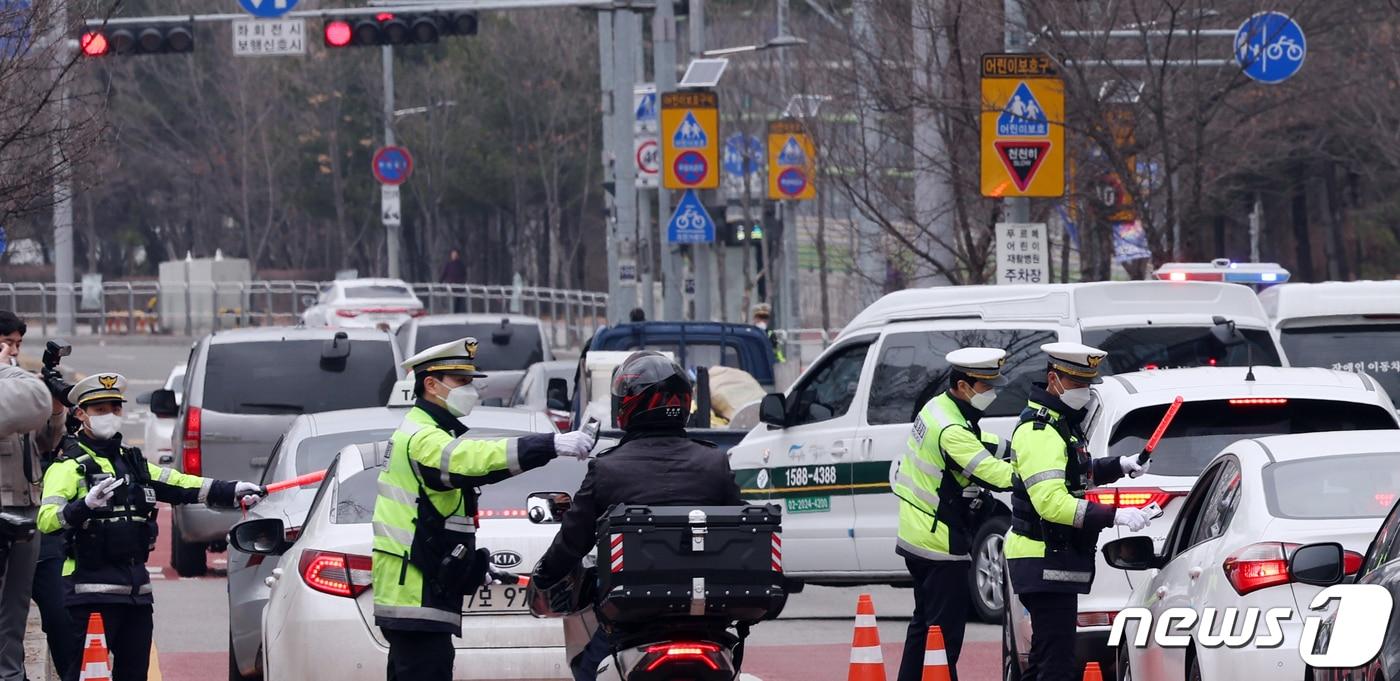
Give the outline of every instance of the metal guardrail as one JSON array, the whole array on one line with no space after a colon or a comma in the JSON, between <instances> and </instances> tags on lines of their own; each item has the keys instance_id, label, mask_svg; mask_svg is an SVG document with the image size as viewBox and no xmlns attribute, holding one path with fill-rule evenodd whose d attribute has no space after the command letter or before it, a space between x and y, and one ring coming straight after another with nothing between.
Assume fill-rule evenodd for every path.
<instances>
[{"instance_id":1,"label":"metal guardrail","mask_svg":"<svg viewBox=\"0 0 1400 681\"><path fill-rule=\"evenodd\" d=\"M296 280L262 280L247 282L162 283L153 281L103 282L100 292L85 291L81 285L32 282L0 283L0 308L11 310L47 336L57 326L57 300L66 295L73 303L75 330L81 335L170 334L188 336L237 327L295 325L301 321L302 313L313 304L327 282ZM534 287L409 283L430 314L471 313L521 314L541 318L553 348L575 348L606 322L607 293Z\"/></svg>"}]
</instances>

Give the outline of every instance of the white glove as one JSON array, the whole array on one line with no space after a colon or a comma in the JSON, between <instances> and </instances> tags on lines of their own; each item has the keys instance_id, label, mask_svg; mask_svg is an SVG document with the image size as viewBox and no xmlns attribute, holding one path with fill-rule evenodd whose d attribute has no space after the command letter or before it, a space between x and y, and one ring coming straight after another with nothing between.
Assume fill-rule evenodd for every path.
<instances>
[{"instance_id":1,"label":"white glove","mask_svg":"<svg viewBox=\"0 0 1400 681\"><path fill-rule=\"evenodd\" d=\"M112 477L100 481L90 489L84 499L85 505L92 510L97 510L105 508L109 505L115 493L115 489L124 482L123 478Z\"/></svg>"},{"instance_id":2,"label":"white glove","mask_svg":"<svg viewBox=\"0 0 1400 681\"><path fill-rule=\"evenodd\" d=\"M254 483L243 481L236 481L234 496L240 503L242 508L250 508L262 500L263 496L263 492L262 487Z\"/></svg>"},{"instance_id":3,"label":"white glove","mask_svg":"<svg viewBox=\"0 0 1400 681\"><path fill-rule=\"evenodd\" d=\"M1131 478L1137 478L1147 473L1150 467L1151 460L1144 464L1137 464L1137 453L1130 455L1119 457L1119 462L1122 472Z\"/></svg>"},{"instance_id":4,"label":"white glove","mask_svg":"<svg viewBox=\"0 0 1400 681\"><path fill-rule=\"evenodd\" d=\"M1143 510L1132 508L1118 508L1115 512L1114 525L1126 525L1130 531L1137 532L1149 526L1152 518Z\"/></svg>"},{"instance_id":5,"label":"white glove","mask_svg":"<svg viewBox=\"0 0 1400 681\"><path fill-rule=\"evenodd\" d=\"M555 434L554 439L555 451L561 456L570 456L580 460L587 459L596 443L596 436L584 431L572 431L567 433Z\"/></svg>"}]
</instances>

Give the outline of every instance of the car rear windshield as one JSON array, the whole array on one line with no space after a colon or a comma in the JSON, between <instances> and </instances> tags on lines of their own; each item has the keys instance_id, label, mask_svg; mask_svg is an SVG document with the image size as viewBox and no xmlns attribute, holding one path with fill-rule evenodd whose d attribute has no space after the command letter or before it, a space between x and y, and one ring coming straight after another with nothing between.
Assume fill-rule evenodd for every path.
<instances>
[{"instance_id":1,"label":"car rear windshield","mask_svg":"<svg viewBox=\"0 0 1400 681\"><path fill-rule=\"evenodd\" d=\"M572 494L576 492L587 470L586 462L560 458L544 466L481 488L478 505L485 519L503 511L523 511L526 507L526 498L531 492L560 491ZM339 524L361 524L371 522L377 490L377 481L381 469L377 468L356 473L339 486L331 522Z\"/></svg>"},{"instance_id":2,"label":"car rear windshield","mask_svg":"<svg viewBox=\"0 0 1400 681\"><path fill-rule=\"evenodd\" d=\"M1392 324L1344 325L1287 329L1281 331L1281 344L1292 366L1318 367L1367 373L1377 379L1390 395L1400 395L1400 323Z\"/></svg>"},{"instance_id":3,"label":"car rear windshield","mask_svg":"<svg viewBox=\"0 0 1400 681\"><path fill-rule=\"evenodd\" d=\"M204 379L204 409L231 414L296 414L384 406L396 378L396 369L392 345L389 340L350 340L350 354L342 359L322 360L323 339L211 344L209 348Z\"/></svg>"},{"instance_id":4,"label":"car rear windshield","mask_svg":"<svg viewBox=\"0 0 1400 681\"><path fill-rule=\"evenodd\" d=\"M296 459L296 475L302 475L325 469L329 466L341 449L350 445L372 443L377 441L388 440L394 431L392 428L335 433L307 438L301 441L297 448Z\"/></svg>"},{"instance_id":5,"label":"car rear windshield","mask_svg":"<svg viewBox=\"0 0 1400 681\"><path fill-rule=\"evenodd\" d=\"M1265 483L1266 497L1272 515L1284 518L1309 520L1316 519L1380 518L1386 516L1400 492L1400 453L1376 453L1362 455L1324 456L1275 464L1265 468L1263 478Z\"/></svg>"},{"instance_id":6,"label":"car rear windshield","mask_svg":"<svg viewBox=\"0 0 1400 681\"><path fill-rule=\"evenodd\" d=\"M1148 369L1189 368L1204 366L1245 366L1250 360L1248 349L1252 349L1252 361L1257 366L1281 366L1280 357L1268 331L1260 329L1239 329L1246 342L1227 345L1217 341L1210 326L1146 326L1129 328L1085 329L1081 335L1085 344L1105 350L1108 354L1106 361L1100 368L1103 374L1124 373Z\"/></svg>"},{"instance_id":7,"label":"car rear windshield","mask_svg":"<svg viewBox=\"0 0 1400 681\"><path fill-rule=\"evenodd\" d=\"M373 299L412 298L413 294L410 290L404 287L391 285L365 285L361 286L346 286L343 293L347 299Z\"/></svg>"},{"instance_id":8,"label":"car rear windshield","mask_svg":"<svg viewBox=\"0 0 1400 681\"><path fill-rule=\"evenodd\" d=\"M422 324L417 327L414 354L430 347L469 336L477 339L479 343L476 365L479 370L486 372L523 370L544 359L543 344L538 325L511 324L503 328L498 322L487 324Z\"/></svg>"},{"instance_id":9,"label":"car rear windshield","mask_svg":"<svg viewBox=\"0 0 1400 681\"><path fill-rule=\"evenodd\" d=\"M1275 435L1352 430L1397 429L1394 413L1376 405L1330 400L1279 398L1275 400L1242 398L1238 400L1188 401L1184 403L1152 455L1152 474L1172 476L1198 476L1208 462L1226 446L1238 440ZM1109 455L1121 456L1140 452L1164 415L1168 405L1164 404L1133 410L1115 426L1109 444Z\"/></svg>"}]
</instances>

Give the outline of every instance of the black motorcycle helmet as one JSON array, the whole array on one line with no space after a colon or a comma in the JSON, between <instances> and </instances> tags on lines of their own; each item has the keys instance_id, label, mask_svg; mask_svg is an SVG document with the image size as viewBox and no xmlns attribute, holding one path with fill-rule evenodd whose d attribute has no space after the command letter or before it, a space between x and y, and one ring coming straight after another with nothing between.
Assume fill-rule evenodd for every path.
<instances>
[{"instance_id":1,"label":"black motorcycle helmet","mask_svg":"<svg viewBox=\"0 0 1400 681\"><path fill-rule=\"evenodd\" d=\"M611 389L613 410L619 429L631 430L684 428L690 416L693 393L693 386L687 373L678 363L655 351L641 351L631 355L615 370Z\"/></svg>"}]
</instances>

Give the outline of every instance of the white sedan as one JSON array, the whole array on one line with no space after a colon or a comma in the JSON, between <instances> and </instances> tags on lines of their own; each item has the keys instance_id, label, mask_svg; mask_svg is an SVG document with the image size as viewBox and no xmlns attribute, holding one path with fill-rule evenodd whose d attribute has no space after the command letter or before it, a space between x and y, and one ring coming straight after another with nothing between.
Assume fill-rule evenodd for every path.
<instances>
[{"instance_id":1,"label":"white sedan","mask_svg":"<svg viewBox=\"0 0 1400 681\"><path fill-rule=\"evenodd\" d=\"M1118 614L1125 634L1117 649L1119 679L1209 681L1254 678L1304 679L1304 665L1297 651L1306 616L1321 616L1307 608L1321 588L1294 581L1288 561L1299 545L1323 541L1339 542L1345 549L1348 575L1360 567L1363 554L1400 488L1400 454L1396 451L1394 431L1353 431L1267 437L1234 442L1213 459L1183 503L1163 546L1156 546L1149 536L1135 536L1111 542L1104 547L1105 558L1116 567L1142 572L1125 611ZM1181 647L1160 641L1158 631L1171 608L1194 611L1197 619L1165 633L1188 634ZM1264 613L1273 608L1290 608L1292 617L1278 620L1283 640L1269 646L1270 627ZM1239 640L1219 645L1211 639L1222 634L1238 634ZM1233 624L1227 609L1238 609ZM1252 626L1247 618L1252 611L1258 618Z\"/></svg>"},{"instance_id":2,"label":"white sedan","mask_svg":"<svg viewBox=\"0 0 1400 681\"><path fill-rule=\"evenodd\" d=\"M388 455L386 442L344 448L324 481L293 546L281 541L282 521L275 518L245 521L232 530L241 538L257 537L264 554L282 555L269 582L272 587L262 623L263 670L266 681L290 681L304 679L383 680L387 664L388 644L374 622L371 572L372 518L379 474ZM469 595L464 605L463 637L454 639L456 679L571 679L566 656L562 619L535 619L528 613L525 585L494 585ZM587 470L584 462L560 458L539 469L482 488L478 545L492 549L492 563L501 570L527 572L549 547L559 526L533 524L526 516L526 499L531 491L575 491ZM331 651L335 654L312 654L308 651ZM241 548L254 548L240 539Z\"/></svg>"},{"instance_id":3,"label":"white sedan","mask_svg":"<svg viewBox=\"0 0 1400 681\"><path fill-rule=\"evenodd\" d=\"M340 328L379 328L394 330L412 318L425 316L427 312L422 302L407 284L399 279L340 279L327 284L302 314L302 323L307 326L326 326Z\"/></svg>"},{"instance_id":4,"label":"white sedan","mask_svg":"<svg viewBox=\"0 0 1400 681\"><path fill-rule=\"evenodd\" d=\"M172 391L175 396L175 409L171 412L169 404L150 404L151 394L143 395L141 400L148 404L148 408L143 417L143 438L142 449L146 456L162 465L167 465L173 461L172 438L176 419L178 415L178 404L182 399L184 378L186 371L186 364L182 363L173 368L162 389Z\"/></svg>"}]
</instances>

